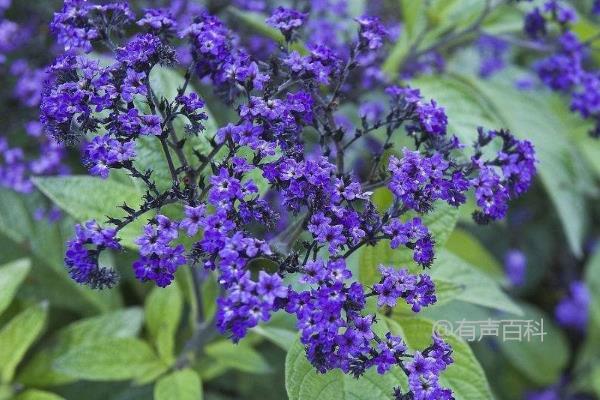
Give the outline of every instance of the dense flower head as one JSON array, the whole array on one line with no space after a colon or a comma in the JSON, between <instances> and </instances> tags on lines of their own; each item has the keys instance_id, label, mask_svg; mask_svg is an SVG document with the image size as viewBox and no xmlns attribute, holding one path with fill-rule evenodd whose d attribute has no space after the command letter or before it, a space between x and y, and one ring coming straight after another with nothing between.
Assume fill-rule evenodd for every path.
<instances>
[{"instance_id":1,"label":"dense flower head","mask_svg":"<svg viewBox=\"0 0 600 400\"><path fill-rule=\"evenodd\" d=\"M447 121L447 117L443 108L438 106L434 100L432 100L428 103L419 103L416 110L418 117L418 121L424 131L433 135L443 135L446 133Z\"/></svg>"},{"instance_id":2,"label":"dense flower head","mask_svg":"<svg viewBox=\"0 0 600 400\"><path fill-rule=\"evenodd\" d=\"M363 46L371 50L375 50L381 47L387 35L387 31L381 22L378 17L366 16L362 16L356 19L360 27L359 36L361 46Z\"/></svg>"},{"instance_id":3,"label":"dense flower head","mask_svg":"<svg viewBox=\"0 0 600 400\"><path fill-rule=\"evenodd\" d=\"M138 71L143 71L148 69L148 67L160 62L168 64L174 61L174 55L173 50L164 45L160 38L149 33L136 36L123 47L116 49L116 59L128 67Z\"/></svg>"},{"instance_id":4,"label":"dense flower head","mask_svg":"<svg viewBox=\"0 0 600 400\"><path fill-rule=\"evenodd\" d=\"M67 244L67 250L65 254L65 263L72 278L79 283L84 283L94 287L112 286L116 278L115 274L107 268L98 266L98 249L105 248L116 249L120 249L121 247L116 236L117 231L113 228L102 228L93 219L75 227L75 237L70 240Z\"/></svg>"},{"instance_id":5,"label":"dense flower head","mask_svg":"<svg viewBox=\"0 0 600 400\"><path fill-rule=\"evenodd\" d=\"M143 17L137 21L137 25L150 28L150 30L160 32L171 32L177 28L177 24L172 15L170 11L166 9L146 9Z\"/></svg>"},{"instance_id":6,"label":"dense flower head","mask_svg":"<svg viewBox=\"0 0 600 400\"><path fill-rule=\"evenodd\" d=\"M390 157L389 168L392 176L389 185L390 190L402 201L403 206L421 213L429 211L435 200L441 199L455 206L463 203L465 199L463 193L469 188L459 170L454 172L447 161L439 154L435 154L429 157L423 156L418 152L412 151L405 148L401 159Z\"/></svg>"},{"instance_id":7,"label":"dense flower head","mask_svg":"<svg viewBox=\"0 0 600 400\"><path fill-rule=\"evenodd\" d=\"M90 174L105 178L109 175L109 168L114 167L121 163L132 160L135 156L135 143L132 141L121 142L112 138L108 135L94 137L91 142L86 145L85 152L86 163L90 165Z\"/></svg>"},{"instance_id":8,"label":"dense flower head","mask_svg":"<svg viewBox=\"0 0 600 400\"><path fill-rule=\"evenodd\" d=\"M438 336L433 335L433 345L421 352L415 352L412 361L408 363L406 367L409 372L408 381L414 399L423 400L434 399L449 400L453 399L452 392L440 386L439 379L440 372L446 369L453 361L451 356L452 350L449 345Z\"/></svg>"},{"instance_id":9,"label":"dense flower head","mask_svg":"<svg viewBox=\"0 0 600 400\"><path fill-rule=\"evenodd\" d=\"M136 244L138 244L141 257L133 263L133 267L136 277L143 281L151 280L155 281L158 286L164 287L170 284L178 267L186 263L185 250L182 244L172 244L178 237L179 224L163 215L157 215L154 221L144 227L144 234L136 240Z\"/></svg>"},{"instance_id":10,"label":"dense flower head","mask_svg":"<svg viewBox=\"0 0 600 400\"><path fill-rule=\"evenodd\" d=\"M57 35L59 43L63 44L66 50L79 49L89 53L92 49L92 42L101 39L107 39L107 30L106 21L111 21L112 29L116 27L132 20L134 16L127 3L111 3L101 6L92 4L86 0L65 0L63 8L60 12L55 13L54 18L50 26L53 32Z\"/></svg>"},{"instance_id":11,"label":"dense flower head","mask_svg":"<svg viewBox=\"0 0 600 400\"><path fill-rule=\"evenodd\" d=\"M472 163L479 171L477 176L470 180L475 190L475 198L480 210L475 212L474 216L478 223L486 223L490 220L502 219L506 215L508 208L508 201L521 195L531 186L536 172L536 159L533 145L528 140L517 140L510 132L502 130L498 131L486 131L479 129L479 144L489 143L498 137L502 142L502 149L498 152L494 162L485 161L480 157L473 158Z\"/></svg>"},{"instance_id":12,"label":"dense flower head","mask_svg":"<svg viewBox=\"0 0 600 400\"><path fill-rule=\"evenodd\" d=\"M293 9L279 6L275 10L267 20L268 24L280 30L288 40L293 32L303 26L307 18L307 14Z\"/></svg>"},{"instance_id":13,"label":"dense flower head","mask_svg":"<svg viewBox=\"0 0 600 400\"><path fill-rule=\"evenodd\" d=\"M380 266L379 268L382 278L380 282L373 287L374 292L378 294L378 306L385 306L394 307L398 299L401 298L409 304L414 312L419 312L421 308L432 304L436 302L436 297L434 293L435 287L429 276L423 274L418 276L409 274L408 269L402 269L398 270L391 267Z\"/></svg>"},{"instance_id":14,"label":"dense flower head","mask_svg":"<svg viewBox=\"0 0 600 400\"><path fill-rule=\"evenodd\" d=\"M208 14L204 14L195 18L193 23L179 33L183 37L187 37L190 41L194 57L198 63L197 70L200 75L208 75L211 71L216 72L221 68L222 64L232 56L232 51L231 34L222 22L217 18Z\"/></svg>"},{"instance_id":15,"label":"dense flower head","mask_svg":"<svg viewBox=\"0 0 600 400\"><path fill-rule=\"evenodd\" d=\"M404 223L397 218L392 219L387 225L383 226L382 231L391 238L390 246L393 250L401 245L413 249L413 257L414 261L423 266L429 266L433 260L433 249L434 243L427 227L423 225L420 218L416 217Z\"/></svg>"}]
</instances>

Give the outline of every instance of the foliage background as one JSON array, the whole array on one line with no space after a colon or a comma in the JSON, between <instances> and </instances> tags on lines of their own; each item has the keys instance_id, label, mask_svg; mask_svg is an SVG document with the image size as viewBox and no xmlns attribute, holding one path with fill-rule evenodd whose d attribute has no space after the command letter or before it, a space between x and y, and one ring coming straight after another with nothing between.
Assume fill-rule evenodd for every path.
<instances>
[{"instance_id":1,"label":"foliage background","mask_svg":"<svg viewBox=\"0 0 600 400\"><path fill-rule=\"evenodd\" d=\"M133 249L104 260L124 276L118 288L108 291L94 291L71 282L63 266L64 241L71 236L74 222L91 218L102 220L121 203L136 204L141 194L126 176L116 174L104 182L83 175L76 152L72 154L75 176L36 179L39 191L28 196L0 188L0 398L37 399L199 399L318 399L370 398L381 389L381 398L390 398L389 388L400 383L393 374L384 378L369 374L359 381L334 373L319 376L312 371L296 341L294 323L282 316L257 329L237 347L207 328L198 339L194 317L199 309L211 317L218 288L210 278L202 289L200 303L195 298L188 268L182 268L173 286L163 290L135 281L127 267L135 257ZM445 107L451 128L464 142L474 140L477 126L506 127L535 144L539 158L539 175L533 190L512 207L507 222L484 227L472 225L469 206L459 212L443 208L426 218L440 251L431 272L437 283L440 301L417 318L400 308L383 321L404 334L409 345L418 346L434 320L543 319L548 335L543 343L501 342L493 339L471 344L453 340L457 362L444 376L460 399L523 398L528 391L560 384L565 396L577 393L592 399L600 396L600 252L594 252L599 214L600 144L587 136L588 125L569 112L565 99L538 86L526 92L515 88L514 81L530 74L527 68L532 56L526 51L512 50L513 65L486 81L477 76L478 55L470 44L476 33L444 49L448 64L444 73L419 77L410 82ZM418 1L390 0L385 6L405 26L384 67L391 74L398 70L415 42L424 49L435 44L447 33L468 30L481 13L484 0L444 0ZM586 334L562 328L553 322L553 309L567 291L569 281L584 279L591 293L590 318ZM362 282L369 282L377 263L408 263L405 254L378 247L362 249L351 261ZM522 27L522 9L511 3L499 7L482 25L486 33L500 35L518 34ZM527 282L520 288L509 287L501 263L507 250L517 247L528 256ZM242 29L272 35L261 16L228 6L222 16ZM54 202L66 213L62 221L52 223L34 218L35 210ZM175 90L181 80L179 72L159 70L153 78L166 91ZM582 15L575 29L583 40L600 32L600 25ZM217 122L228 120L216 100L208 103ZM5 117L19 111L16 105L6 100L2 106ZM352 8L358 16L366 3L352 0ZM389 200L382 191L375 196L382 208ZM157 154L148 148L147 163L152 163ZM574 2L584 10L589 2ZM209 98L208 88L197 88Z\"/></svg>"}]
</instances>

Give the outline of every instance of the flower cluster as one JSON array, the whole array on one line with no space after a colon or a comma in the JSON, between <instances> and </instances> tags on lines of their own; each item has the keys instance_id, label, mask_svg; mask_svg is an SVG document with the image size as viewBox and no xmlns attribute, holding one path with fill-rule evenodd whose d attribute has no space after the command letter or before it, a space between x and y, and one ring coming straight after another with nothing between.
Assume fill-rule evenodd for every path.
<instances>
[{"instance_id":1,"label":"flower cluster","mask_svg":"<svg viewBox=\"0 0 600 400\"><path fill-rule=\"evenodd\" d=\"M381 282L373 286L373 290L378 296L378 305L381 307L385 305L391 307L395 306L398 298L402 298L411 306L414 312L419 312L421 308L427 306L436 302L436 297L434 293L434 287L433 283L428 275L422 275L416 276L409 274L407 269L402 269L398 270L392 267L388 267L380 266L380 272L382 276Z\"/></svg>"},{"instance_id":2,"label":"flower cluster","mask_svg":"<svg viewBox=\"0 0 600 400\"><path fill-rule=\"evenodd\" d=\"M289 42L294 31L298 29L306 22L307 14L291 9L282 7L278 7L272 15L266 20L270 25L280 30Z\"/></svg>"},{"instance_id":3,"label":"flower cluster","mask_svg":"<svg viewBox=\"0 0 600 400\"><path fill-rule=\"evenodd\" d=\"M377 18L364 16L355 21L355 37L345 51L322 43L291 52L309 15L292 9L277 8L267 22L282 31L286 42L266 61L240 45L241 40L218 18L203 11L180 27L165 10L147 10L138 22L123 8L118 28L146 30L117 45L99 21L99 15L116 11L67 0L65 7L76 11L58 13L53 26L61 42L88 52L97 40L113 50L114 63L101 63L86 55L67 52L52 65L42 101L42 121L49 134L68 143L84 139L84 160L91 174L106 178L112 169L122 169L146 188L142 203L135 209L123 203L124 217L108 219L110 227L101 229L93 220L78 228L64 260L76 281L98 287L114 284L114 274L98 265L98 256L104 249L120 249L117 232L148 214L148 221L136 242L140 255L133 265L136 278L166 287L184 264L215 271L222 293L217 303L216 327L236 342L244 338L249 330L279 311L294 315L308 359L320 373L336 368L359 377L372 367L382 375L397 365L409 376L409 391L397 395L413 399L451 399L451 392L439 386L439 376L452 361L450 346L436 335L432 346L415 353L409 352L401 337L376 329L376 313L367 311L367 302L372 296L379 308L395 307L400 298L416 312L436 302L435 283L426 273L414 274L401 266L380 266L381 279L370 288L354 278L347 260L353 253L378 244L410 250L415 264L428 268L434 261L435 241L421 216L433 210L441 200L456 208L465 202L467 190L474 189L479 209L476 218L480 223L503 217L509 200L522 194L530 185L536 168L532 145L504 131L481 131L477 141L468 147L449 134L445 110L433 100L424 100L417 89L373 83L373 89L389 95L389 104L366 103L354 92L351 77L365 73L385 43L387 31ZM216 95L232 107L226 123L212 131L204 127L209 114L192 84L196 78L211 85ZM149 79L155 68L185 68L186 72L175 94L159 92ZM144 155L138 148L154 141L165 159L152 168L167 170L171 179L158 185L154 169L137 169ZM349 153L358 154L356 142L383 130L386 142L369 148L368 168L349 168ZM344 123L339 105L349 98L365 112L359 129ZM188 66L179 63L174 51L182 38L188 44L192 60ZM372 198L374 189L390 192L393 203L381 210ZM395 152L392 145L402 135L401 127L414 148ZM184 210L181 219L169 218L172 204ZM486 149L496 140L502 149L494 153Z\"/></svg>"},{"instance_id":4,"label":"flower cluster","mask_svg":"<svg viewBox=\"0 0 600 400\"><path fill-rule=\"evenodd\" d=\"M52 30L56 35L60 44L64 46L65 50L80 49L89 53L92 49L92 42L101 39L111 40L110 35L111 31L118 29L124 24L132 20L134 16L127 3L111 3L104 5L97 5L90 3L85 0L66 0L61 11L56 13L50 26Z\"/></svg>"},{"instance_id":5,"label":"flower cluster","mask_svg":"<svg viewBox=\"0 0 600 400\"><path fill-rule=\"evenodd\" d=\"M410 388L414 394L414 400L438 399L441 400L449 400L453 399L452 393L449 389L441 388L438 379L440 372L446 369L453 361L451 347L437 336L433 336L433 344L421 353L416 352L412 361L407 366L409 373L408 379Z\"/></svg>"},{"instance_id":6,"label":"flower cluster","mask_svg":"<svg viewBox=\"0 0 600 400\"><path fill-rule=\"evenodd\" d=\"M70 273L72 279L79 283L85 283L94 288L100 288L113 285L116 281L116 275L112 270L104 267L98 268L98 257L101 250L106 248L113 249L120 249L121 247L117 238L116 239L117 230L113 228L102 228L94 220L90 220L83 225L77 225L75 228L76 233L74 238L67 242L67 249L65 255L65 263Z\"/></svg>"},{"instance_id":7,"label":"flower cluster","mask_svg":"<svg viewBox=\"0 0 600 400\"><path fill-rule=\"evenodd\" d=\"M171 243L177 239L178 235L178 224L172 221L167 217L163 215L157 215L154 222L144 227L144 234L136 240L141 257L133 263L133 269L137 278L142 281L153 280L159 287L166 287L172 282L175 273L178 267L186 263L186 259L184 255L185 250L182 244L174 245Z\"/></svg>"},{"instance_id":8,"label":"flower cluster","mask_svg":"<svg viewBox=\"0 0 600 400\"><path fill-rule=\"evenodd\" d=\"M589 133L595 137L600 137L600 96L598 95L600 86L600 72L589 65L589 55L593 40L584 42L580 41L570 27L577 17L573 8L566 4L557 0L547 0L542 9L537 7L525 16L524 30L529 37L535 40L552 43L557 49L553 54L536 62L534 67L541 81L552 90L571 94L571 109L587 119L591 119L596 125ZM560 28L560 34L555 38L550 38L548 24L555 22Z\"/></svg>"},{"instance_id":9,"label":"flower cluster","mask_svg":"<svg viewBox=\"0 0 600 400\"><path fill-rule=\"evenodd\" d=\"M0 107L5 110L2 128L0 132L0 186L22 193L30 193L35 189L31 177L46 175L59 175L69 173L69 168L64 164L65 148L42 134L42 125L37 121L37 109L40 101L42 84L46 76L44 69L45 63L49 61L43 55L50 46L46 42L44 37L36 37L37 19L21 19L19 9L23 5L16 2L4 1L0 7L0 82L3 89L3 99ZM46 215L52 220L56 218L56 211L42 207L35 213L43 219ZM7 111L16 105L17 112Z\"/></svg>"}]
</instances>

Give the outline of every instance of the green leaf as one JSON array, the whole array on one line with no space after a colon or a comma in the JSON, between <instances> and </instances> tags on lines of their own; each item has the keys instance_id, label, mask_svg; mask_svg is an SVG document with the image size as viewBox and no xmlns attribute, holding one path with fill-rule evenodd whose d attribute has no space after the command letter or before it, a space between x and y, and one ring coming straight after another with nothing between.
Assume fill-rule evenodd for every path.
<instances>
[{"instance_id":1,"label":"green leaf","mask_svg":"<svg viewBox=\"0 0 600 400\"><path fill-rule=\"evenodd\" d=\"M146 325L161 359L170 365L175 359L175 337L181 317L183 305L183 297L178 285L171 285L166 288L154 288L146 300L145 309L146 321Z\"/></svg>"},{"instance_id":2,"label":"green leaf","mask_svg":"<svg viewBox=\"0 0 600 400\"><path fill-rule=\"evenodd\" d=\"M203 396L201 382L197 374L193 371L189 369L183 369L172 373L159 379L154 388L154 400L202 400Z\"/></svg>"},{"instance_id":3,"label":"green leaf","mask_svg":"<svg viewBox=\"0 0 600 400\"><path fill-rule=\"evenodd\" d=\"M504 274L502 266L488 250L470 233L462 229L456 229L449 238L446 244L446 248L451 252L481 271L493 278L500 283L504 283Z\"/></svg>"},{"instance_id":4,"label":"green leaf","mask_svg":"<svg viewBox=\"0 0 600 400\"><path fill-rule=\"evenodd\" d=\"M259 325L252 329L252 331L264 337L281 348L286 351L291 347L296 339L297 334L290 330L284 328L280 328L267 325Z\"/></svg>"},{"instance_id":5,"label":"green leaf","mask_svg":"<svg viewBox=\"0 0 600 400\"><path fill-rule=\"evenodd\" d=\"M563 370L567 365L569 357L569 347L568 342L562 330L555 326L552 322L551 317L541 311L530 305L524 304L520 304L521 308L524 312L523 320L531 320L537 322L543 320L543 331L547 333L543 338L543 341L532 338L530 341L525 340L517 341L509 341L499 340L500 348L505 356L509 359L511 363L537 385L544 386L554 383L560 378Z\"/></svg>"},{"instance_id":6,"label":"green leaf","mask_svg":"<svg viewBox=\"0 0 600 400\"><path fill-rule=\"evenodd\" d=\"M225 366L249 373L258 374L263 374L271 372L271 368L268 362L264 359L262 355L245 343L234 344L227 340L221 340L210 344L205 347L205 353L209 356Z\"/></svg>"},{"instance_id":7,"label":"green leaf","mask_svg":"<svg viewBox=\"0 0 600 400\"><path fill-rule=\"evenodd\" d=\"M31 236L32 227L31 224L30 214L26 206L22 200L22 196L9 189L4 188L0 188L0 231L9 238L14 241L19 243Z\"/></svg>"},{"instance_id":8,"label":"green leaf","mask_svg":"<svg viewBox=\"0 0 600 400\"><path fill-rule=\"evenodd\" d=\"M367 285L371 285L379 281L380 277L378 270L379 264L389 265L397 267L410 266L415 270L419 269L412 260L413 254L411 249L403 248L391 249L390 245L388 240L380 240L376 246L364 246L356 252L358 255L351 259L350 263L358 262L359 277L361 282ZM436 244L435 248L437 252L443 247L449 235L453 230L459 215L458 209L443 202L437 202L432 212L424 215L421 218L423 222L428 228Z\"/></svg>"},{"instance_id":9,"label":"green leaf","mask_svg":"<svg viewBox=\"0 0 600 400\"><path fill-rule=\"evenodd\" d=\"M101 224L105 222L107 216L116 217L122 217L126 215L124 211L116 207L124 203L133 208L139 207L142 200L142 194L136 189L135 185L123 183L111 177L105 180L96 177L74 175L65 177L39 177L34 179L35 185L57 205L79 221L94 219ZM134 241L141 233L145 222L142 216L124 228L119 234L124 246L136 249Z\"/></svg>"},{"instance_id":10,"label":"green leaf","mask_svg":"<svg viewBox=\"0 0 600 400\"><path fill-rule=\"evenodd\" d=\"M576 359L576 369L581 375L595 368L600 368L600 251L596 251L587 263L585 267L584 280L586 286L591 296L589 307L587 334L583 343L578 352Z\"/></svg>"},{"instance_id":11,"label":"green leaf","mask_svg":"<svg viewBox=\"0 0 600 400\"><path fill-rule=\"evenodd\" d=\"M19 287L31 269L31 262L27 259L20 259L4 265L0 266L0 315L10 305Z\"/></svg>"},{"instance_id":12,"label":"green leaf","mask_svg":"<svg viewBox=\"0 0 600 400\"><path fill-rule=\"evenodd\" d=\"M167 368L155 354L150 346L144 341L134 338L109 338L71 349L54 362L54 368L58 371L76 378L97 381L113 381L133 379L147 381L157 376Z\"/></svg>"},{"instance_id":13,"label":"green leaf","mask_svg":"<svg viewBox=\"0 0 600 400\"><path fill-rule=\"evenodd\" d=\"M431 268L430 276L436 281L442 281L452 283L462 289L454 298L474 304L480 305L518 315L522 315L520 307L513 302L508 295L505 294L497 283L489 276L459 257L444 249L439 251Z\"/></svg>"},{"instance_id":14,"label":"green leaf","mask_svg":"<svg viewBox=\"0 0 600 400\"><path fill-rule=\"evenodd\" d=\"M168 164L160 142L156 137L141 137L136 140L136 157L134 161L135 167L140 171L144 172L148 170L153 170L150 178L157 186L159 190L166 190L172 186L172 179L168 168Z\"/></svg>"},{"instance_id":15,"label":"green leaf","mask_svg":"<svg viewBox=\"0 0 600 400\"><path fill-rule=\"evenodd\" d=\"M64 400L64 398L56 394L50 392L33 389L29 389L24 392L18 395L15 400Z\"/></svg>"},{"instance_id":16,"label":"green leaf","mask_svg":"<svg viewBox=\"0 0 600 400\"><path fill-rule=\"evenodd\" d=\"M6 324L0 332L0 371L2 382L8 382L12 381L16 367L23 358L30 347L43 331L46 322L48 311L48 305L45 301L44 302L31 306L17 315Z\"/></svg>"},{"instance_id":17,"label":"green leaf","mask_svg":"<svg viewBox=\"0 0 600 400\"><path fill-rule=\"evenodd\" d=\"M440 377L441 384L452 389L456 399L467 400L478 400L493 399L489 385L483 370L467 343L463 340L453 335L443 336L452 347L454 361ZM431 337L434 327L434 322L426 319L412 317L408 318L395 317L391 319L385 319L392 334L402 336L410 350L423 350L431 344Z\"/></svg>"},{"instance_id":18,"label":"green leaf","mask_svg":"<svg viewBox=\"0 0 600 400\"><path fill-rule=\"evenodd\" d=\"M143 311L138 308L129 308L91 318L79 320L69 325L58 332L50 345L38 351L24 367L18 376L17 381L29 386L55 386L72 382L76 379L56 371L52 367L53 362L62 355L81 347L108 338L123 338L137 336L141 329L143 318Z\"/></svg>"},{"instance_id":19,"label":"green leaf","mask_svg":"<svg viewBox=\"0 0 600 400\"><path fill-rule=\"evenodd\" d=\"M8 384L0 384L0 400L12 400L14 396L14 389Z\"/></svg>"},{"instance_id":20,"label":"green leaf","mask_svg":"<svg viewBox=\"0 0 600 400\"><path fill-rule=\"evenodd\" d=\"M393 387L401 385L406 387L406 379L398 367L394 367L391 371L384 375L379 375L372 369L368 370L363 376L357 379L338 370L331 371L324 374L318 373L306 358L304 347L297 338L287 354L285 364L285 384L289 400L319 400L323 399L332 400L367 399L393 399Z\"/></svg>"}]
</instances>

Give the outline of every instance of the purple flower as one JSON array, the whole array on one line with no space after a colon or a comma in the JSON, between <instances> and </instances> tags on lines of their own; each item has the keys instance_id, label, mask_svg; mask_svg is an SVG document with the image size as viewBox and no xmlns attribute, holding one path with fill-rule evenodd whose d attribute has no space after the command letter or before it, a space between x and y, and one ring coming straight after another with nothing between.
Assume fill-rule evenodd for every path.
<instances>
[{"instance_id":1,"label":"purple flower","mask_svg":"<svg viewBox=\"0 0 600 400\"><path fill-rule=\"evenodd\" d=\"M79 224L75 226L75 237L68 241L64 260L70 275L72 279L79 283L86 284L95 288L100 288L113 286L116 282L116 276L112 270L98 266L98 251L103 248L120 249L121 247L116 236L117 231L113 228L101 228L93 219L82 225Z\"/></svg>"},{"instance_id":2,"label":"purple flower","mask_svg":"<svg viewBox=\"0 0 600 400\"><path fill-rule=\"evenodd\" d=\"M569 289L569 293L560 301L555 310L555 316L557 320L562 326L569 327L582 331L586 330L588 319L588 312L591 297L589 291L583 282L575 281L570 284Z\"/></svg>"},{"instance_id":3,"label":"purple flower","mask_svg":"<svg viewBox=\"0 0 600 400\"><path fill-rule=\"evenodd\" d=\"M356 19L360 26L359 33L359 37L361 46L370 50L375 50L379 48L383 45L383 42L387 35L386 29L377 17L362 16Z\"/></svg>"},{"instance_id":4,"label":"purple flower","mask_svg":"<svg viewBox=\"0 0 600 400\"><path fill-rule=\"evenodd\" d=\"M513 286L519 286L523 285L525 278L527 262L527 258L523 252L517 249L511 249L505 254L504 261L504 267L506 275L508 279Z\"/></svg>"},{"instance_id":5,"label":"purple flower","mask_svg":"<svg viewBox=\"0 0 600 400\"><path fill-rule=\"evenodd\" d=\"M179 227L184 230L185 230L188 236L194 236L198 231L202 225L202 220L205 214L205 206L206 205L202 204L195 207L185 205L185 218L180 222Z\"/></svg>"},{"instance_id":6,"label":"purple flower","mask_svg":"<svg viewBox=\"0 0 600 400\"><path fill-rule=\"evenodd\" d=\"M539 8L535 7L531 13L526 14L524 21L524 30L528 36L534 39L541 37L546 35L546 21L544 17L541 13Z\"/></svg>"},{"instance_id":7,"label":"purple flower","mask_svg":"<svg viewBox=\"0 0 600 400\"><path fill-rule=\"evenodd\" d=\"M504 56L509 47L507 42L505 40L489 35L483 35L478 39L477 46L480 56L479 75L484 78L488 78L505 67L505 63Z\"/></svg>"},{"instance_id":8,"label":"purple flower","mask_svg":"<svg viewBox=\"0 0 600 400\"><path fill-rule=\"evenodd\" d=\"M422 129L426 132L433 135L446 135L447 119L444 108L438 106L434 100L431 100L430 103L419 103L416 110L418 117L419 125L420 123Z\"/></svg>"},{"instance_id":9,"label":"purple flower","mask_svg":"<svg viewBox=\"0 0 600 400\"><path fill-rule=\"evenodd\" d=\"M138 70L149 70L150 67L158 63L172 63L174 59L174 51L165 46L159 37L153 34L148 33L135 36L123 47L116 49L116 57L118 61L131 68Z\"/></svg>"},{"instance_id":10,"label":"purple flower","mask_svg":"<svg viewBox=\"0 0 600 400\"><path fill-rule=\"evenodd\" d=\"M145 12L144 17L137 22L137 25L141 26L145 26L155 31L161 31L168 32L176 28L176 23L171 14L169 10L161 9L146 9Z\"/></svg>"},{"instance_id":11,"label":"purple flower","mask_svg":"<svg viewBox=\"0 0 600 400\"><path fill-rule=\"evenodd\" d=\"M500 176L490 167L485 167L481 169L478 177L472 180L472 184L475 189L475 196L477 205L481 208L483 215L492 219L500 219L505 216L508 208L507 204L509 197L507 188L502 184Z\"/></svg>"},{"instance_id":12,"label":"purple flower","mask_svg":"<svg viewBox=\"0 0 600 400\"><path fill-rule=\"evenodd\" d=\"M400 244L404 245L410 242L415 242L427 236L429 232L426 226L423 225L420 218L415 218L403 224L399 219L392 219L390 223L383 227L384 232L392 237L391 244L391 248L396 249Z\"/></svg>"},{"instance_id":13,"label":"purple flower","mask_svg":"<svg viewBox=\"0 0 600 400\"><path fill-rule=\"evenodd\" d=\"M535 68L540 79L548 86L554 90L561 91L566 91L570 89L575 85L579 78L580 70L579 64L573 61L572 57L558 53L536 63Z\"/></svg>"},{"instance_id":14,"label":"purple flower","mask_svg":"<svg viewBox=\"0 0 600 400\"><path fill-rule=\"evenodd\" d=\"M267 20L268 24L280 30L289 41L292 33L304 24L308 15L293 9L282 7L281 6L276 8L272 15Z\"/></svg>"},{"instance_id":15,"label":"purple flower","mask_svg":"<svg viewBox=\"0 0 600 400\"><path fill-rule=\"evenodd\" d=\"M131 141L126 141L122 142L112 138L108 135L94 137L91 142L87 144L84 151L86 163L90 169L90 173L103 178L107 178L109 173L109 168L116 168L124 162L132 160L135 156L135 142Z\"/></svg>"},{"instance_id":16,"label":"purple flower","mask_svg":"<svg viewBox=\"0 0 600 400\"><path fill-rule=\"evenodd\" d=\"M112 21L112 29L118 30L120 26L125 24L132 20L134 16L127 3L111 3L101 6L94 5L84 0L65 0L64 5L61 11L54 14L54 18L50 25L51 30L57 35L59 43L64 45L65 50L80 49L89 53L92 49L92 42L101 38L101 32L109 27L103 25L100 21Z\"/></svg>"},{"instance_id":17,"label":"purple flower","mask_svg":"<svg viewBox=\"0 0 600 400\"><path fill-rule=\"evenodd\" d=\"M269 275L263 271L260 271L259 276L259 280L257 286L257 292L265 302L272 303L277 298L285 298L288 290L286 286L283 285L283 282L280 276L276 274Z\"/></svg>"}]
</instances>

